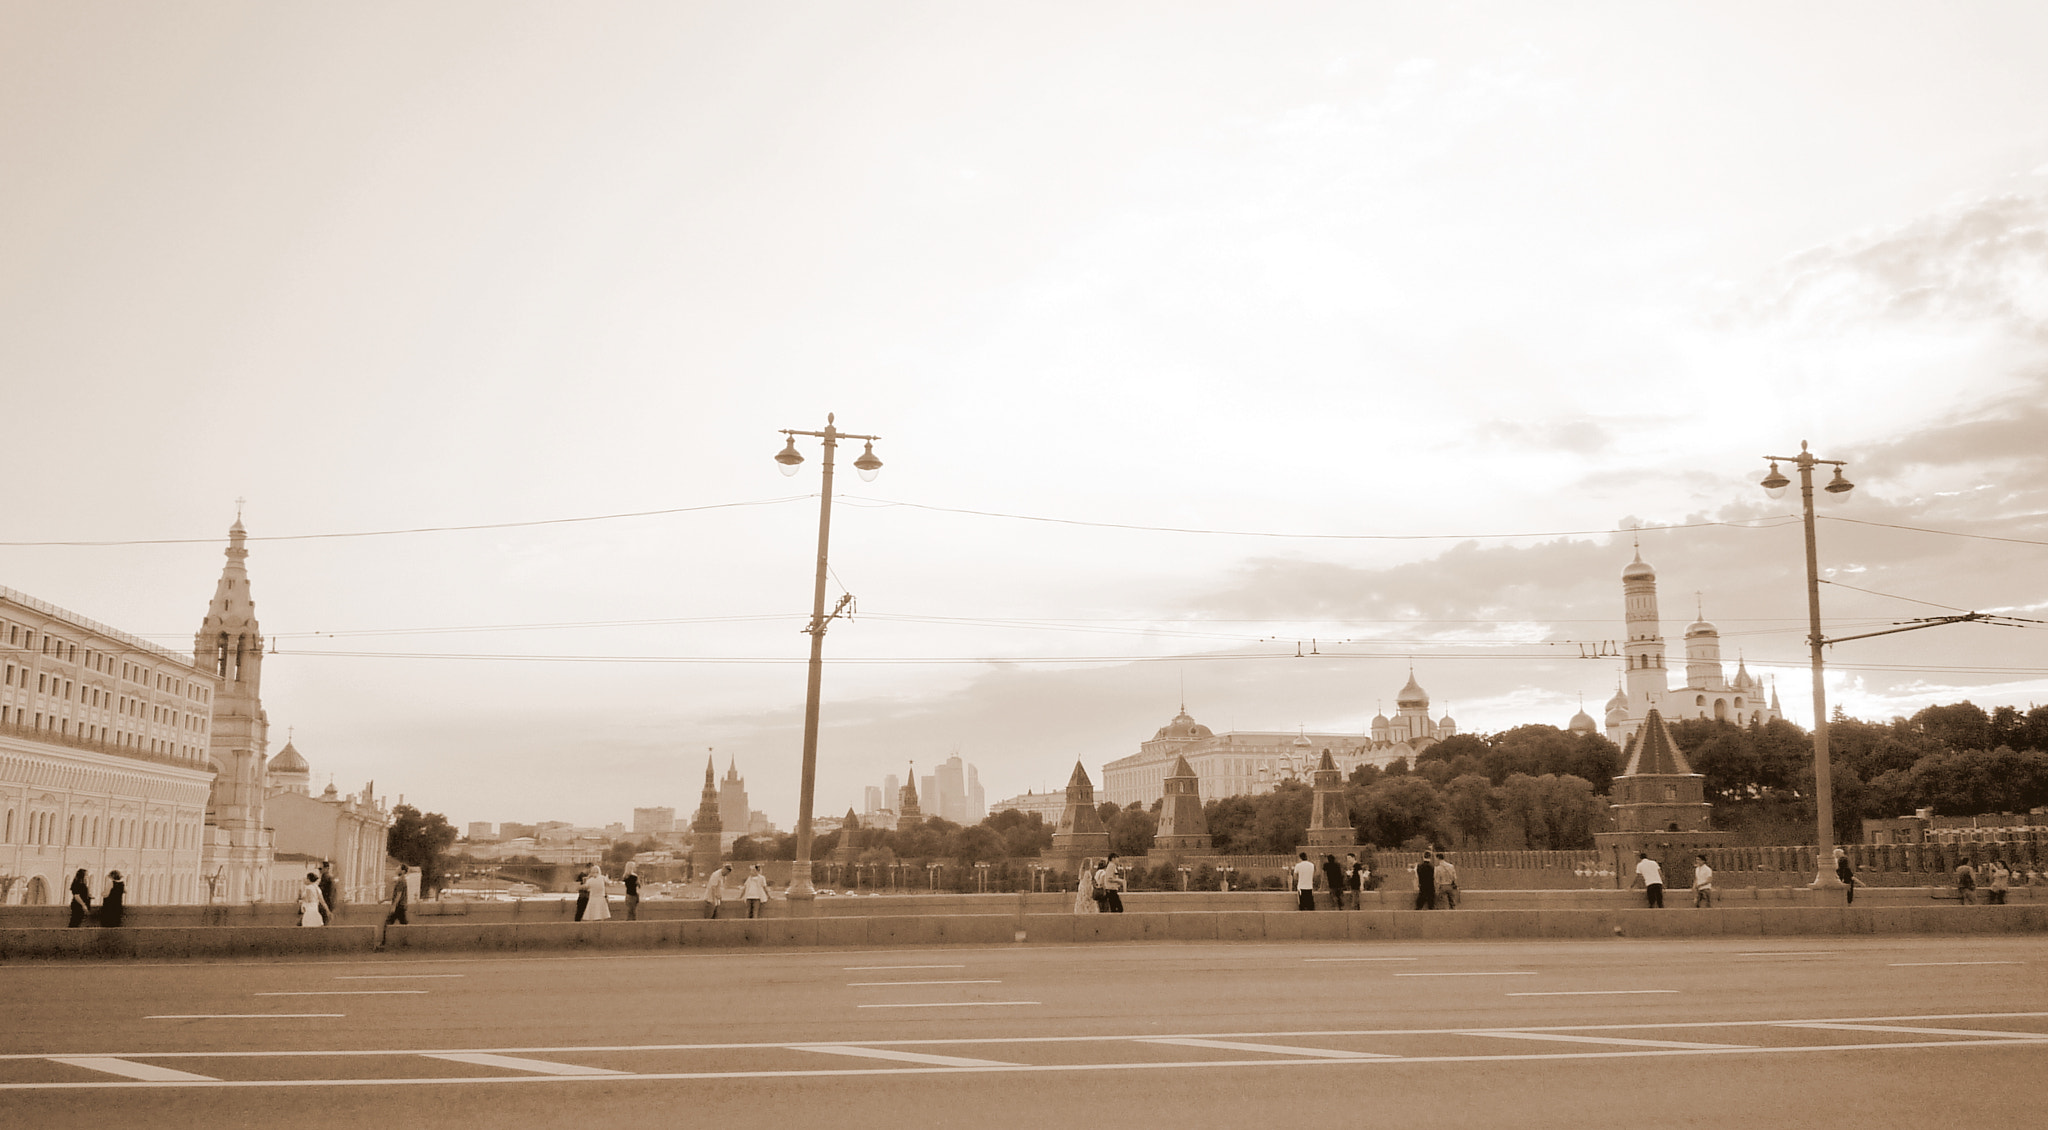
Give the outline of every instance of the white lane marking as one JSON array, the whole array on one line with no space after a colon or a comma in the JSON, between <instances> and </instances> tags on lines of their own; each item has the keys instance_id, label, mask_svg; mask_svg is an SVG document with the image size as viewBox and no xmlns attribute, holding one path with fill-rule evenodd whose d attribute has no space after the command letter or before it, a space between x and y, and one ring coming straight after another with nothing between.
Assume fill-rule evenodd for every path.
<instances>
[{"instance_id":1,"label":"white lane marking","mask_svg":"<svg viewBox=\"0 0 2048 1130\"><path fill-rule=\"evenodd\" d=\"M881 982L863 982L847 983L847 987L878 987L934 985L981 984L998 984L1003 983L998 979L958 979L952 980L901 981Z\"/></svg>"},{"instance_id":2,"label":"white lane marking","mask_svg":"<svg viewBox=\"0 0 2048 1130\"><path fill-rule=\"evenodd\" d=\"M919 1008L1030 1005L1035 1006L1041 1003L1036 1001L966 1001L960 1002L908 1003L876 1004L862 1004L855 1007L866 1009L881 1008Z\"/></svg>"},{"instance_id":3,"label":"white lane marking","mask_svg":"<svg viewBox=\"0 0 2048 1130\"><path fill-rule=\"evenodd\" d=\"M1777 1027L1835 1023L1848 1024L1912 1023L1937 1021L2030 1020L2048 1019L2048 1011L1887 1015L1832 1018L1695 1021L1636 1021L1608 1024L1530 1026L1490 1029L1471 1027L1289 1030L1186 1033L1187 1038L1242 1039L1323 1039L1331 1037L1453 1035L1490 1031L1571 1033ZM376 1048L281 1050L128 1051L103 1054L116 1058L204 1058L209 1059L254 1058L271 1059L427 1055L448 1053L537 1054L576 1054L606 1052L773 1050L794 1046L788 1042L747 1042L743 1043L608 1045L562 1045L480 1048ZM1120 1033L1104 1035L1010 1036L867 1040L862 1045L897 1047L1089 1043L1111 1043L1161 1038L1155 1033ZM50 1052L0 1053L0 1061L48 1059ZM251 1018L270 1019L295 1016L343 1016L339 1014L269 1014L250 1014Z\"/></svg>"},{"instance_id":4,"label":"white lane marking","mask_svg":"<svg viewBox=\"0 0 2048 1130\"><path fill-rule=\"evenodd\" d=\"M124 1077L128 1079L153 1082L218 1082L218 1078L110 1057L77 1056L73 1057L54 1056L48 1058L53 1062Z\"/></svg>"},{"instance_id":5,"label":"white lane marking","mask_svg":"<svg viewBox=\"0 0 2048 1130\"><path fill-rule=\"evenodd\" d=\"M1835 955L1841 951L1749 951L1745 952L1738 952L1735 956L1812 956Z\"/></svg>"},{"instance_id":6,"label":"white lane marking","mask_svg":"<svg viewBox=\"0 0 2048 1130\"><path fill-rule=\"evenodd\" d=\"M333 979L342 980L399 979L439 979L462 978L467 975L456 973L448 974L416 974L394 975L338 975Z\"/></svg>"},{"instance_id":7,"label":"white lane marking","mask_svg":"<svg viewBox=\"0 0 2048 1130\"><path fill-rule=\"evenodd\" d=\"M2018 1031L1963 1029L1934 1027L1820 1022L1809 1022L1781 1025L1789 1028L1832 1030L1862 1032L1888 1032L1920 1036L1941 1035L2035 1042L2048 1041L2048 1034Z\"/></svg>"},{"instance_id":8,"label":"white lane marking","mask_svg":"<svg viewBox=\"0 0 2048 1130\"><path fill-rule=\"evenodd\" d=\"M791 1045L791 1050L843 1055L935 1066L964 1067L1014 1067L1023 1066L1011 1062L928 1054L891 1049L844 1045Z\"/></svg>"},{"instance_id":9,"label":"white lane marking","mask_svg":"<svg viewBox=\"0 0 2048 1130\"><path fill-rule=\"evenodd\" d=\"M1347 1064L1377 1065L1388 1064L1484 1063L1662 1058L1692 1055L1771 1055L1950 1048L2006 1047L2015 1041L1952 1040L1786 1046L1733 1046L1695 1045L1690 1047L1479 1055L1475 1054L1345 1059L1306 1057L1156 1062L1089 1062L1005 1067L954 1067L910 1065L898 1068L639 1073L612 1075L514 1075L469 1077L272 1079L177 1082L116 1081L104 1082L0 1082L0 1091L35 1090L105 1090L135 1088L204 1088L430 1086L598 1081L680 1081L740 1079L869 1078L884 1076L996 1073L1038 1073L1233 1068L1314 1067Z\"/></svg>"},{"instance_id":10,"label":"white lane marking","mask_svg":"<svg viewBox=\"0 0 2048 1130\"><path fill-rule=\"evenodd\" d=\"M144 1019L154 1020L159 1019L273 1019L296 1018L341 1018L346 1014L270 1014L172 1014L145 1016Z\"/></svg>"},{"instance_id":11,"label":"white lane marking","mask_svg":"<svg viewBox=\"0 0 2048 1130\"><path fill-rule=\"evenodd\" d=\"M902 970L955 969L962 969L966 968L965 964L921 964L919 965L893 965L875 966L843 967L841 971L879 971Z\"/></svg>"},{"instance_id":12,"label":"white lane marking","mask_svg":"<svg viewBox=\"0 0 2048 1130\"><path fill-rule=\"evenodd\" d=\"M1718 1051L1747 1048L1751 1045L1650 1040L1615 1037L1575 1035L1546 1032L1532 1032L1497 1030L1470 1030L1460 1034L1513 1039L1526 1039L1561 1042L1614 1045L1648 1048Z\"/></svg>"},{"instance_id":13,"label":"white lane marking","mask_svg":"<svg viewBox=\"0 0 2048 1130\"><path fill-rule=\"evenodd\" d=\"M2025 964L2020 961L1944 961L1942 962L1913 962L1887 963L1891 967L1953 966L2006 965L2012 965Z\"/></svg>"},{"instance_id":14,"label":"white lane marking","mask_svg":"<svg viewBox=\"0 0 2048 1130\"><path fill-rule=\"evenodd\" d=\"M1306 962L1412 962L1420 959L1414 957L1312 957L1301 959Z\"/></svg>"},{"instance_id":15,"label":"white lane marking","mask_svg":"<svg viewBox=\"0 0 2048 1130\"><path fill-rule=\"evenodd\" d=\"M1536 997L1590 995L1627 995L1674 994L1680 991L1664 989L1666 990L1616 990L1570 991L1514 992L1505 995L1512 997Z\"/></svg>"},{"instance_id":16,"label":"white lane marking","mask_svg":"<svg viewBox=\"0 0 2048 1130\"><path fill-rule=\"evenodd\" d=\"M1468 977L1537 975L1536 971L1480 971L1476 972L1437 972L1415 973L1395 973L1395 977Z\"/></svg>"},{"instance_id":17,"label":"white lane marking","mask_svg":"<svg viewBox=\"0 0 2048 1130\"><path fill-rule=\"evenodd\" d=\"M291 991L259 992L252 995L259 997L285 997L351 995L426 995L429 990L334 990L332 991Z\"/></svg>"},{"instance_id":18,"label":"white lane marking","mask_svg":"<svg viewBox=\"0 0 2048 1130\"><path fill-rule=\"evenodd\" d=\"M483 1053L438 1053L427 1056L430 1058L537 1073L548 1076L618 1076L632 1073L602 1068Z\"/></svg>"},{"instance_id":19,"label":"white lane marking","mask_svg":"<svg viewBox=\"0 0 2048 1130\"><path fill-rule=\"evenodd\" d=\"M1290 1056L1301 1056L1344 1060L1353 1059L1376 1059L1399 1058L1390 1054L1358 1051L1317 1048L1195 1038L1148 1038L1138 1042L1244 1052L1259 1052Z\"/></svg>"}]
</instances>

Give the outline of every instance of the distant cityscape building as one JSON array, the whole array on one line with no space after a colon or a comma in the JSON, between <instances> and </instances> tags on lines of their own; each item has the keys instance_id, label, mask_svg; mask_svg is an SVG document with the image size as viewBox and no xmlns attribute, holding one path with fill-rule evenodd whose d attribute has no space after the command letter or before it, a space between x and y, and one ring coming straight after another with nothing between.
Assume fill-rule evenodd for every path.
<instances>
[{"instance_id":1,"label":"distant cityscape building","mask_svg":"<svg viewBox=\"0 0 2048 1130\"><path fill-rule=\"evenodd\" d=\"M1622 573L1626 635L1622 684L1606 707L1606 737L1622 745L1638 734L1648 716L1655 711L1666 719L1713 718L1748 725L1783 717L1777 695L1748 673L1741 659L1732 682L1727 678L1721 660L1718 628L1701 617L1686 629L1686 678L1683 686L1671 688L1660 624L1655 570L1637 554ZM1579 717L1573 718L1572 729L1580 729Z\"/></svg>"},{"instance_id":2,"label":"distant cityscape building","mask_svg":"<svg viewBox=\"0 0 2048 1130\"><path fill-rule=\"evenodd\" d=\"M494 825L488 822L470 822L467 827L467 838L472 842L483 842L494 841L497 837Z\"/></svg>"},{"instance_id":3,"label":"distant cityscape building","mask_svg":"<svg viewBox=\"0 0 2048 1130\"><path fill-rule=\"evenodd\" d=\"M724 850L730 850L734 842L744 836L760 836L774 834L775 828L764 813L751 809L744 779L737 772L736 759L729 758L729 768L719 783L719 810Z\"/></svg>"},{"instance_id":4,"label":"distant cityscape building","mask_svg":"<svg viewBox=\"0 0 2048 1130\"><path fill-rule=\"evenodd\" d=\"M1066 803L1066 795L1064 791L1042 793L1028 792L995 802L990 807L992 812L999 813L1008 810L1016 810L1027 814L1038 813L1048 825L1056 824Z\"/></svg>"},{"instance_id":5,"label":"distant cityscape building","mask_svg":"<svg viewBox=\"0 0 2048 1130\"><path fill-rule=\"evenodd\" d=\"M913 777L924 818L938 818L964 825L977 824L988 815L989 809L977 769L956 754L937 765L931 773ZM885 777L881 787L868 786L865 795L866 815L895 811L890 806L899 802L902 792L895 774Z\"/></svg>"},{"instance_id":6,"label":"distant cityscape building","mask_svg":"<svg viewBox=\"0 0 2048 1130\"><path fill-rule=\"evenodd\" d=\"M1399 758L1413 759L1422 749L1457 732L1456 721L1448 715L1436 720L1429 715L1430 700L1411 672L1407 683L1396 696L1396 716L1376 715L1367 733L1236 731L1219 734L1193 720L1183 703L1181 711L1134 755L1107 763L1103 770L1102 798L1123 807L1135 802L1148 806L1165 795L1165 781L1177 758L1184 757L1200 779L1200 795L1207 798L1267 793L1283 780L1308 781L1323 751L1328 751L1342 775L1366 764L1384 766Z\"/></svg>"},{"instance_id":7,"label":"distant cityscape building","mask_svg":"<svg viewBox=\"0 0 2048 1130\"><path fill-rule=\"evenodd\" d=\"M654 835L665 835L673 832L675 828L675 809L671 807L634 808L632 830L635 835L645 836Z\"/></svg>"}]
</instances>

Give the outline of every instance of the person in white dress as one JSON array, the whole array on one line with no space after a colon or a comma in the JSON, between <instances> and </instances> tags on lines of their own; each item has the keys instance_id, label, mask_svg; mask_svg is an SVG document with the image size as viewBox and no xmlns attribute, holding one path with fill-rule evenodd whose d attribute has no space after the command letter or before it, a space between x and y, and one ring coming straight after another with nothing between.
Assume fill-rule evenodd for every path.
<instances>
[{"instance_id":1,"label":"person in white dress","mask_svg":"<svg viewBox=\"0 0 2048 1130\"><path fill-rule=\"evenodd\" d=\"M759 864L754 864L743 884L742 895L747 904L749 919L763 916L765 905L769 898L768 884Z\"/></svg>"},{"instance_id":2,"label":"person in white dress","mask_svg":"<svg viewBox=\"0 0 2048 1130\"><path fill-rule=\"evenodd\" d=\"M298 895L298 909L300 925L317 927L325 924L325 915L326 905L319 888L319 877L317 873L308 873L305 882Z\"/></svg>"},{"instance_id":3,"label":"person in white dress","mask_svg":"<svg viewBox=\"0 0 2048 1130\"><path fill-rule=\"evenodd\" d=\"M590 896L588 905L584 917L584 921L602 921L611 918L607 900L607 880L599 866L593 866L585 882L585 887Z\"/></svg>"},{"instance_id":4,"label":"person in white dress","mask_svg":"<svg viewBox=\"0 0 2048 1130\"><path fill-rule=\"evenodd\" d=\"M1100 909L1095 898L1094 876L1095 872L1094 860L1084 860L1080 870L1080 876L1074 913L1079 914L1099 913Z\"/></svg>"}]
</instances>

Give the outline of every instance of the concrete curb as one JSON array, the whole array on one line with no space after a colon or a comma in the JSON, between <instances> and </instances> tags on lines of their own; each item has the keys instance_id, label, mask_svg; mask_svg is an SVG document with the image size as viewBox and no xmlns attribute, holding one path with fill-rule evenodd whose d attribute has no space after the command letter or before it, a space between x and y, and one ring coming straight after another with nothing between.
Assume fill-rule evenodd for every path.
<instances>
[{"instance_id":1,"label":"concrete curb","mask_svg":"<svg viewBox=\"0 0 2048 1130\"><path fill-rule=\"evenodd\" d=\"M953 945L1105 943L1147 941L1439 941L1594 938L1761 937L1868 935L1962 935L2048 932L2048 904L2000 906L1761 907L1415 911L1375 910L1337 912L1207 911L1110 914L973 914L788 917L741 919L668 918L638 921L417 924L404 926L246 927L37 928L0 930L0 960L219 959L421 953L625 951L807 947L876 948Z\"/></svg>"}]
</instances>

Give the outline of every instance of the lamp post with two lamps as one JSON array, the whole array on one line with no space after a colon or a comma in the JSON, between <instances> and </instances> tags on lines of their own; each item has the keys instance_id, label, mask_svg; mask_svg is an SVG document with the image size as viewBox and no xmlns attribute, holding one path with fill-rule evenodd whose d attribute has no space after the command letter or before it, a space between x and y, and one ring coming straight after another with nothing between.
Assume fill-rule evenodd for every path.
<instances>
[{"instance_id":1,"label":"lamp post with two lamps","mask_svg":"<svg viewBox=\"0 0 2048 1130\"><path fill-rule=\"evenodd\" d=\"M883 464L871 448L878 436L845 433L837 430L831 413L824 431L782 430L788 442L775 458L785 475L794 475L804 460L793 441L800 435L823 439L822 481L813 611L809 625L804 629L811 637L801 771L796 853L787 894L801 914L809 911L816 896L812 873L812 821L822 674L822 647L827 625L849 607L851 595L844 595L828 616L825 609L829 537L835 450L839 440L862 440L866 447L853 464L864 481L873 481Z\"/></svg>"},{"instance_id":2,"label":"lamp post with two lamps","mask_svg":"<svg viewBox=\"0 0 2048 1130\"><path fill-rule=\"evenodd\" d=\"M1833 478L1822 489L1839 498L1854 488L1843 472L1845 462L1815 458L1803 440L1798 456L1766 456L1770 470L1760 484L1772 498L1782 498L1791 481L1779 470L1779 462L1793 463L1798 469L1803 508L1814 720L1813 733L1817 829L1815 888L1831 889L1844 887L1832 863L1833 833L1833 808L1827 709L1824 690L1823 647L1828 643L1821 626L1814 500L1814 467L1821 465L1834 466Z\"/></svg>"}]
</instances>

